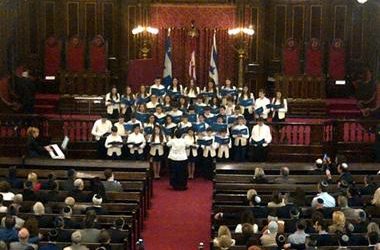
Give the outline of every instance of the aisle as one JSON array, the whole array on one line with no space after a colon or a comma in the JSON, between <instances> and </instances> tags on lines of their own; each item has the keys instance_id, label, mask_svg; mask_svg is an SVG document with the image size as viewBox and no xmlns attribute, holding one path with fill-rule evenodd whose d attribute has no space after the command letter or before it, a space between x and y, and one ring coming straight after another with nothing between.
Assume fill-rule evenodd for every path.
<instances>
[{"instance_id":1,"label":"aisle","mask_svg":"<svg viewBox=\"0 0 380 250\"><path fill-rule=\"evenodd\" d=\"M199 242L204 242L206 247L205 249L209 249L210 223L210 215L212 199L212 182L201 179L189 181L188 190L183 192L177 191L173 191L169 186L167 178L162 180L155 181L154 186L154 197L152 200L152 207L149 211L148 219L146 220L143 234L143 238L145 242L146 250L192 250L197 249Z\"/></svg>"}]
</instances>

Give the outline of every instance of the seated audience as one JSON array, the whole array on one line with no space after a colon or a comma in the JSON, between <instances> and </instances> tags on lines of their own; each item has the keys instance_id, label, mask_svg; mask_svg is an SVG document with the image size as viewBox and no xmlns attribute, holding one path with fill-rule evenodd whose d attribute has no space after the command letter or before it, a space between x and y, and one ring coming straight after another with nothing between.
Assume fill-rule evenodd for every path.
<instances>
[{"instance_id":1,"label":"seated audience","mask_svg":"<svg viewBox=\"0 0 380 250\"><path fill-rule=\"evenodd\" d=\"M73 211L71 207L69 206L65 206L67 207L63 208L62 212L64 225L64 229L79 229L81 228L80 223L76 222L77 221L72 220L72 215Z\"/></svg>"},{"instance_id":2,"label":"seated audience","mask_svg":"<svg viewBox=\"0 0 380 250\"><path fill-rule=\"evenodd\" d=\"M214 248L215 247L217 247L221 249L229 249L230 247L235 245L235 241L236 240L232 239L231 233L228 227L223 225L219 227L217 236L213 241Z\"/></svg>"},{"instance_id":3,"label":"seated audience","mask_svg":"<svg viewBox=\"0 0 380 250\"><path fill-rule=\"evenodd\" d=\"M360 190L361 195L372 195L374 194L378 186L376 182L375 184L374 176L370 175L366 175L364 178L364 188L363 186Z\"/></svg>"},{"instance_id":4,"label":"seated audience","mask_svg":"<svg viewBox=\"0 0 380 250\"><path fill-rule=\"evenodd\" d=\"M64 224L64 219L61 217L56 217L54 221L54 226L58 234L57 241L60 242L66 242L70 241L71 235L70 231L64 229L65 225Z\"/></svg>"},{"instance_id":5,"label":"seated audience","mask_svg":"<svg viewBox=\"0 0 380 250\"><path fill-rule=\"evenodd\" d=\"M366 212L369 217L379 217L380 215L380 187L378 188L377 188L369 205L366 206L365 209Z\"/></svg>"},{"instance_id":6,"label":"seated audience","mask_svg":"<svg viewBox=\"0 0 380 250\"><path fill-rule=\"evenodd\" d=\"M45 245L39 248L39 250L58 250L60 249L56 244L57 239L58 235L58 234L57 230L53 229L51 230L50 230L47 237L48 241L49 242Z\"/></svg>"},{"instance_id":7,"label":"seated audience","mask_svg":"<svg viewBox=\"0 0 380 250\"><path fill-rule=\"evenodd\" d=\"M110 244L111 242L111 237L108 231L106 230L102 230L99 235L99 241L100 245L99 248L103 250L111 250L112 248Z\"/></svg>"},{"instance_id":8,"label":"seated audience","mask_svg":"<svg viewBox=\"0 0 380 250\"><path fill-rule=\"evenodd\" d=\"M346 218L343 212L339 211L334 211L332 217L332 223L328 228L328 232L331 233L336 233L337 231L342 232L346 232Z\"/></svg>"},{"instance_id":9,"label":"seated audience","mask_svg":"<svg viewBox=\"0 0 380 250\"><path fill-rule=\"evenodd\" d=\"M97 243L100 232L99 228L98 230L99 225L97 225L96 220L96 214L94 210L90 210L86 212L86 216L83 222L82 228L84 229L79 230L82 236L82 242L87 243Z\"/></svg>"},{"instance_id":10,"label":"seated audience","mask_svg":"<svg viewBox=\"0 0 380 250\"><path fill-rule=\"evenodd\" d=\"M9 167L8 177L6 181L11 185L11 188L18 189L24 188L23 187L23 182L19 179L17 177L17 171L16 166L13 166Z\"/></svg>"},{"instance_id":11,"label":"seated audience","mask_svg":"<svg viewBox=\"0 0 380 250\"><path fill-rule=\"evenodd\" d=\"M111 169L108 169L104 170L104 175L106 179L106 181L102 181L102 183L104 187L106 192L122 192L123 190L122 186L119 182L114 179L114 174Z\"/></svg>"},{"instance_id":12,"label":"seated audience","mask_svg":"<svg viewBox=\"0 0 380 250\"><path fill-rule=\"evenodd\" d=\"M38 221L38 224L40 228L49 228L53 226L53 223L50 216L45 216L45 206L40 202L36 202L33 206L33 212L35 216L35 217Z\"/></svg>"},{"instance_id":13,"label":"seated audience","mask_svg":"<svg viewBox=\"0 0 380 250\"><path fill-rule=\"evenodd\" d=\"M85 212L87 213L87 211L92 210L98 215L102 215L107 213L107 211L101 206L103 201L102 197L101 196L96 194L97 195L94 195L92 199L93 205L86 208Z\"/></svg>"},{"instance_id":14,"label":"seated audience","mask_svg":"<svg viewBox=\"0 0 380 250\"><path fill-rule=\"evenodd\" d=\"M351 208L348 206L348 202L347 197L343 196L338 196L337 202L339 207L340 207L340 212L341 210L344 214L347 220L349 220L349 221L353 220L357 217L357 213L356 213L355 209Z\"/></svg>"},{"instance_id":15,"label":"seated audience","mask_svg":"<svg viewBox=\"0 0 380 250\"><path fill-rule=\"evenodd\" d=\"M76 201L81 202L85 202L89 201L88 197L89 196L84 193L84 181L81 179L76 179L74 182L74 188L73 190L69 192L69 195L75 199Z\"/></svg>"},{"instance_id":16,"label":"seated audience","mask_svg":"<svg viewBox=\"0 0 380 250\"><path fill-rule=\"evenodd\" d=\"M267 207L270 208L278 207L282 207L286 206L285 200L282 196L280 192L276 190L276 191L273 192L272 196L272 200L268 203Z\"/></svg>"},{"instance_id":17,"label":"seated audience","mask_svg":"<svg viewBox=\"0 0 380 250\"><path fill-rule=\"evenodd\" d=\"M16 228L15 229L16 222L15 218L13 216L9 215L8 214L5 218L5 228L1 228L0 231L0 241L8 242L17 241L18 239L18 232Z\"/></svg>"},{"instance_id":18,"label":"seated audience","mask_svg":"<svg viewBox=\"0 0 380 250\"><path fill-rule=\"evenodd\" d=\"M325 207L335 207L336 204L335 199L334 197L329 194L328 195L327 189L328 191L328 185L327 181L324 180L319 183L317 188L318 190L318 194L317 196L313 198L311 206L315 208L317 207L318 199L321 199L323 204L322 206Z\"/></svg>"},{"instance_id":19,"label":"seated audience","mask_svg":"<svg viewBox=\"0 0 380 250\"><path fill-rule=\"evenodd\" d=\"M287 240L291 245L294 248L299 248L296 246L300 246L305 245L306 239L309 235L306 233L305 232L306 226L306 222L303 220L299 220L297 223L296 227L297 229L294 233L289 235Z\"/></svg>"},{"instance_id":20,"label":"seated audience","mask_svg":"<svg viewBox=\"0 0 380 250\"><path fill-rule=\"evenodd\" d=\"M258 227L256 223L255 225L255 220L254 215L252 211L253 210L244 210L241 215L240 223L236 226L235 231L235 233L242 233L242 228L243 224L246 224L251 225L252 229L253 232L256 233L258 232Z\"/></svg>"},{"instance_id":21,"label":"seated audience","mask_svg":"<svg viewBox=\"0 0 380 250\"><path fill-rule=\"evenodd\" d=\"M6 181L0 181L0 194L1 194L4 201L13 201L15 194L12 192L10 192L11 188L11 185Z\"/></svg>"},{"instance_id":22,"label":"seated audience","mask_svg":"<svg viewBox=\"0 0 380 250\"><path fill-rule=\"evenodd\" d=\"M267 228L263 233L263 234L260 238L261 245L264 247L277 247L276 238L276 236L278 232L278 226L277 222L273 221L270 221Z\"/></svg>"},{"instance_id":23,"label":"seated audience","mask_svg":"<svg viewBox=\"0 0 380 250\"><path fill-rule=\"evenodd\" d=\"M78 230L76 231L74 231L71 236L71 240L72 244L69 246L64 248L63 250L89 250L86 246L81 244L82 240L82 235L80 231Z\"/></svg>"},{"instance_id":24,"label":"seated audience","mask_svg":"<svg viewBox=\"0 0 380 250\"><path fill-rule=\"evenodd\" d=\"M262 184L268 183L268 181L265 176L265 172L264 172L263 168L255 168L254 177L253 175L252 181L253 183Z\"/></svg>"},{"instance_id":25,"label":"seated audience","mask_svg":"<svg viewBox=\"0 0 380 250\"><path fill-rule=\"evenodd\" d=\"M8 211L8 215L12 216L15 220L16 224L15 223L15 228L18 229L22 228L24 226L25 220L19 217L18 216L19 210L17 209L13 206L9 206ZM1 220L1 227L4 228L5 226L5 221L6 217L3 217Z\"/></svg>"},{"instance_id":26,"label":"seated audience","mask_svg":"<svg viewBox=\"0 0 380 250\"><path fill-rule=\"evenodd\" d=\"M274 183L279 184L291 184L295 183L295 181L294 179L289 177L290 172L289 168L285 167L282 167L280 170L280 177L275 179L274 182Z\"/></svg>"},{"instance_id":27,"label":"seated audience","mask_svg":"<svg viewBox=\"0 0 380 250\"><path fill-rule=\"evenodd\" d=\"M36 250L38 249L38 245L34 244L28 242L30 237L28 229L24 228L22 228L18 233L18 241L12 242L11 242L9 246L9 250L24 250L29 247L31 247Z\"/></svg>"},{"instance_id":28,"label":"seated audience","mask_svg":"<svg viewBox=\"0 0 380 250\"><path fill-rule=\"evenodd\" d=\"M60 188L61 190L71 192L73 189L74 191L74 182L76 178L77 174L75 170L73 169L69 169L67 172L67 179L63 180L61 183Z\"/></svg>"},{"instance_id":29,"label":"seated audience","mask_svg":"<svg viewBox=\"0 0 380 250\"><path fill-rule=\"evenodd\" d=\"M114 221L114 226L109 229L108 230L108 231L111 236L111 242L114 243L123 243L127 240L128 234L128 232L124 230L125 222L123 218L119 218Z\"/></svg>"}]
</instances>

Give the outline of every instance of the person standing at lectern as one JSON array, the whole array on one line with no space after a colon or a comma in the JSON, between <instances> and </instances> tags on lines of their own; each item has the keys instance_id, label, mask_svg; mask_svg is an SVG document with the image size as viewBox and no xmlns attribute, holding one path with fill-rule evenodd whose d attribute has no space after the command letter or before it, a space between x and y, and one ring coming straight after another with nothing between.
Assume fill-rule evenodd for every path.
<instances>
[{"instance_id":1,"label":"person standing at lectern","mask_svg":"<svg viewBox=\"0 0 380 250\"><path fill-rule=\"evenodd\" d=\"M27 130L27 136L28 134L27 143L27 153L29 157L39 157L46 156L47 154L48 151L49 153L52 149L48 146L41 146L37 139L39 135L39 129L35 127L29 127Z\"/></svg>"},{"instance_id":2,"label":"person standing at lectern","mask_svg":"<svg viewBox=\"0 0 380 250\"><path fill-rule=\"evenodd\" d=\"M170 149L168 157L169 161L170 177L170 185L176 190L187 190L187 163L188 159L187 155L186 148L190 146L189 142L183 138L180 129L177 129L174 133L174 138L168 141L167 145Z\"/></svg>"},{"instance_id":3,"label":"person standing at lectern","mask_svg":"<svg viewBox=\"0 0 380 250\"><path fill-rule=\"evenodd\" d=\"M250 143L252 146L252 156L253 161L260 162L265 162L267 157L268 145L271 143L272 139L270 128L268 125L264 124L264 119L260 117L257 121L257 125L253 126L250 139Z\"/></svg>"}]
</instances>

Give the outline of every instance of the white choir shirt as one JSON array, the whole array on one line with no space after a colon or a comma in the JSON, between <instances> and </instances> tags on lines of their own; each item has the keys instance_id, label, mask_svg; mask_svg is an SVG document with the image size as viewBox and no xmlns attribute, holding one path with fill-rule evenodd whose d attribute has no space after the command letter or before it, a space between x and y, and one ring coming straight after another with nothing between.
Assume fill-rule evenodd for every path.
<instances>
[{"instance_id":1,"label":"white choir shirt","mask_svg":"<svg viewBox=\"0 0 380 250\"><path fill-rule=\"evenodd\" d=\"M187 94L187 91L188 87L186 87L184 91L185 95L186 96L190 98L196 98L197 96L200 92L200 91L199 87L195 87L196 91L196 92L192 89L191 88Z\"/></svg>"},{"instance_id":2,"label":"white choir shirt","mask_svg":"<svg viewBox=\"0 0 380 250\"><path fill-rule=\"evenodd\" d=\"M197 141L198 137L197 136L194 136L194 137L187 134L184 137L185 140L188 145L192 146L191 150L190 147L186 149L186 152L189 157L190 153L190 149L193 157L197 157L198 153L198 149L199 145L198 146ZM195 139L193 138L195 137Z\"/></svg>"},{"instance_id":3,"label":"white choir shirt","mask_svg":"<svg viewBox=\"0 0 380 250\"><path fill-rule=\"evenodd\" d=\"M247 134L242 134L240 138L237 134L233 134L232 136L234 139L234 145L237 146L241 145L242 146L246 146L247 144L247 140L249 137L249 129L246 125L242 125L238 124L234 126L233 126L231 131L236 130L240 130L245 129L247 130Z\"/></svg>"},{"instance_id":4,"label":"white choir shirt","mask_svg":"<svg viewBox=\"0 0 380 250\"><path fill-rule=\"evenodd\" d=\"M270 128L268 125L264 124L261 126L257 124L252 129L251 136L251 140L255 141L257 142L262 140L263 138L265 141L265 143L263 143L263 147L269 146L268 145L270 142L271 144L272 138Z\"/></svg>"},{"instance_id":5,"label":"white choir shirt","mask_svg":"<svg viewBox=\"0 0 380 250\"><path fill-rule=\"evenodd\" d=\"M133 127L135 124L138 124L141 130L143 127L141 121L140 121L136 119L134 123L132 120L131 120L126 123L126 125L130 125L130 123Z\"/></svg>"},{"instance_id":6,"label":"white choir shirt","mask_svg":"<svg viewBox=\"0 0 380 250\"><path fill-rule=\"evenodd\" d=\"M166 114L164 113L160 113L160 114L156 112L153 114L156 118L156 119L160 119L166 117Z\"/></svg>"},{"instance_id":7,"label":"white choir shirt","mask_svg":"<svg viewBox=\"0 0 380 250\"><path fill-rule=\"evenodd\" d=\"M107 93L105 97L105 103L107 111L107 114L112 114L114 109L120 111L120 100L121 102L120 94L118 93L116 94L116 98L111 98L111 93ZM119 103L117 104L112 104L112 101Z\"/></svg>"},{"instance_id":8,"label":"white choir shirt","mask_svg":"<svg viewBox=\"0 0 380 250\"><path fill-rule=\"evenodd\" d=\"M229 116L233 115L234 113L235 108L235 104L230 105L232 106L227 105L226 108L226 115Z\"/></svg>"},{"instance_id":9,"label":"white choir shirt","mask_svg":"<svg viewBox=\"0 0 380 250\"><path fill-rule=\"evenodd\" d=\"M117 146L113 146L108 144L111 142L123 142L122 137L119 135L113 135L111 134L107 136L105 143L105 148L107 148L107 154L108 156L112 156L114 152L118 156L120 156L122 152L121 150L122 146L123 145Z\"/></svg>"},{"instance_id":10,"label":"white choir shirt","mask_svg":"<svg viewBox=\"0 0 380 250\"><path fill-rule=\"evenodd\" d=\"M158 100L156 103L154 103L151 101L146 104L146 108L149 110L150 109L155 109L159 104Z\"/></svg>"},{"instance_id":11,"label":"white choir shirt","mask_svg":"<svg viewBox=\"0 0 380 250\"><path fill-rule=\"evenodd\" d=\"M150 87L150 92L149 92L151 96L152 94L152 89L157 89L162 90L160 89L165 89L165 86L161 84L158 85L154 84Z\"/></svg>"},{"instance_id":12,"label":"white choir shirt","mask_svg":"<svg viewBox=\"0 0 380 250\"><path fill-rule=\"evenodd\" d=\"M287 104L287 100L285 99L283 99L283 103L284 107L277 110L272 109L273 112L272 117L276 116L275 115L275 112L278 112L278 118L280 119L284 119L286 114L288 110ZM275 98L272 99L272 104L277 105L281 105L280 100L276 99L276 100L275 102Z\"/></svg>"},{"instance_id":13,"label":"white choir shirt","mask_svg":"<svg viewBox=\"0 0 380 250\"><path fill-rule=\"evenodd\" d=\"M208 146L202 145L201 146L202 150L203 148L203 156L208 158L209 152L211 157L215 157L216 155L216 151L215 138L214 136L210 136L206 135L201 138L201 139L207 141L211 139L212 140L212 144Z\"/></svg>"},{"instance_id":14,"label":"white choir shirt","mask_svg":"<svg viewBox=\"0 0 380 250\"><path fill-rule=\"evenodd\" d=\"M125 122L123 123L118 122L114 123L114 126L117 127L117 134L120 136L126 136L126 132L125 127L126 123Z\"/></svg>"},{"instance_id":15,"label":"white choir shirt","mask_svg":"<svg viewBox=\"0 0 380 250\"><path fill-rule=\"evenodd\" d=\"M177 87L173 87L171 86L167 89L174 93L180 92L178 93L182 94L183 93L183 89L182 85L177 85Z\"/></svg>"},{"instance_id":16,"label":"white choir shirt","mask_svg":"<svg viewBox=\"0 0 380 250\"><path fill-rule=\"evenodd\" d=\"M184 115L182 114L184 113L180 110L175 111L171 110L173 111L168 112L168 116L169 115L173 117L176 117Z\"/></svg>"},{"instance_id":17,"label":"white choir shirt","mask_svg":"<svg viewBox=\"0 0 380 250\"><path fill-rule=\"evenodd\" d=\"M267 108L267 105L270 104L270 100L268 98L264 97L265 98L257 98L255 101L255 110L261 108L259 107L263 107L263 113L259 116L255 114L255 116L256 118L261 117L264 119L266 119L268 118L268 114L270 111L271 110Z\"/></svg>"},{"instance_id":18,"label":"white choir shirt","mask_svg":"<svg viewBox=\"0 0 380 250\"><path fill-rule=\"evenodd\" d=\"M178 124L178 128L183 129L184 128L188 128L192 127L192 124L189 122L185 123L181 122Z\"/></svg>"},{"instance_id":19,"label":"white choir shirt","mask_svg":"<svg viewBox=\"0 0 380 250\"><path fill-rule=\"evenodd\" d=\"M111 131L112 125L111 121L107 120L106 120L103 124L102 119L97 119L99 120L96 120L91 131L91 134L96 137L95 138L97 141L101 139L99 138L104 135L106 133L110 133Z\"/></svg>"},{"instance_id":20,"label":"white choir shirt","mask_svg":"<svg viewBox=\"0 0 380 250\"><path fill-rule=\"evenodd\" d=\"M184 161L188 159L186 151L186 147L190 146L187 141L183 138L172 138L167 144L167 146L170 147L169 156L168 154L168 159L175 161Z\"/></svg>"},{"instance_id":21,"label":"white choir shirt","mask_svg":"<svg viewBox=\"0 0 380 250\"><path fill-rule=\"evenodd\" d=\"M15 194L11 192L2 192L0 193L3 197L3 200L6 201L13 201L15 196Z\"/></svg>"},{"instance_id":22,"label":"white choir shirt","mask_svg":"<svg viewBox=\"0 0 380 250\"><path fill-rule=\"evenodd\" d=\"M144 135L141 133L132 133L128 136L127 143L133 143L137 144L142 143L138 148L134 147L134 145L128 145L128 146L130 149L130 153L133 154L134 154L137 149L139 155L143 153L143 150L146 144L146 141Z\"/></svg>"},{"instance_id":23,"label":"white choir shirt","mask_svg":"<svg viewBox=\"0 0 380 250\"><path fill-rule=\"evenodd\" d=\"M153 136L150 136L149 141L149 143L161 143L158 145L151 145L150 150L150 152L149 152L151 156L155 156L156 155L156 151L158 151L158 155L161 156L164 154L164 144L166 143L166 139L164 135L163 138L162 143L160 140L160 136L156 136L154 142L152 140Z\"/></svg>"},{"instance_id":24,"label":"white choir shirt","mask_svg":"<svg viewBox=\"0 0 380 250\"><path fill-rule=\"evenodd\" d=\"M255 104L255 100L254 95L253 93L249 93L248 97L241 95L239 96L238 100L245 100L252 99L253 101L253 106L246 106L248 107L241 106L241 112L244 113L244 110L247 109L249 114L252 114L254 110L253 109Z\"/></svg>"}]
</instances>

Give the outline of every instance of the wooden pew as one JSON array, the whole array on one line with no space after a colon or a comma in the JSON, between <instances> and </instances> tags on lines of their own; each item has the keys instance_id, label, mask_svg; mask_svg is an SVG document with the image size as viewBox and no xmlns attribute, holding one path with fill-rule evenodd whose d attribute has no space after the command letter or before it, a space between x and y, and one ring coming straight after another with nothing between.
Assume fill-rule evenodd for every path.
<instances>
[{"instance_id":1,"label":"wooden pew","mask_svg":"<svg viewBox=\"0 0 380 250\"><path fill-rule=\"evenodd\" d=\"M228 163L220 164L222 163L216 165L216 174L249 174L253 175L255 168L260 167L264 169L267 174L279 174L279 170L283 167L288 167L291 175L296 174L309 174L314 168L314 164L310 163L253 163L247 162L245 163L236 163L232 164ZM372 174L376 175L377 171L379 171L379 164L375 163L351 163L349 167L350 172L356 174Z\"/></svg>"},{"instance_id":2,"label":"wooden pew","mask_svg":"<svg viewBox=\"0 0 380 250\"><path fill-rule=\"evenodd\" d=\"M214 179L214 182L219 183L252 183L252 181L253 175L231 174L217 174ZM296 175L294 179L298 185L299 184L317 183L321 180L326 178L326 176L324 175ZM353 175L353 178L356 184L361 184L364 182L364 177L367 175ZM271 182L275 179L280 177L280 175L271 175L269 176L265 178L267 178L269 182ZM340 177L337 175L332 175L332 180L335 184ZM380 175L374 175L374 181L378 183L380 183Z\"/></svg>"}]
</instances>

